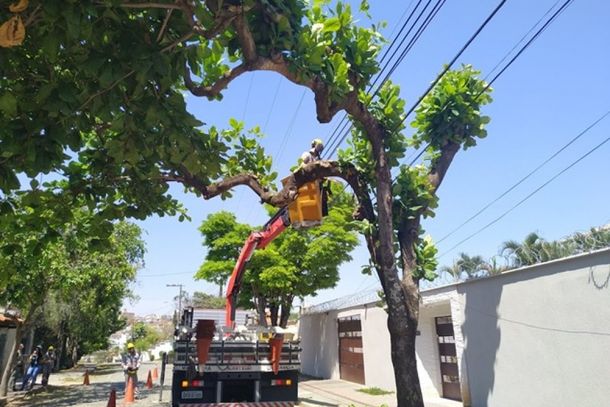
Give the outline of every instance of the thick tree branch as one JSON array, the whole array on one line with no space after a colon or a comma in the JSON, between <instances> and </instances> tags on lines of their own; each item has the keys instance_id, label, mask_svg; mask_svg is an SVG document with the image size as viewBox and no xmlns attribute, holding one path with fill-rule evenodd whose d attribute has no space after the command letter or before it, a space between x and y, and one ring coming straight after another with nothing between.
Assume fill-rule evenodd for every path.
<instances>
[{"instance_id":1,"label":"thick tree branch","mask_svg":"<svg viewBox=\"0 0 610 407\"><path fill-rule=\"evenodd\" d=\"M216 97L224 89L228 86L230 82L239 76L248 71L246 65L242 64L232 69L226 73L217 81L213 84L208 86L196 85L192 80L189 68L185 66L185 72L184 77L185 85L194 96L204 96L210 98Z\"/></svg>"},{"instance_id":2,"label":"thick tree branch","mask_svg":"<svg viewBox=\"0 0 610 407\"><path fill-rule=\"evenodd\" d=\"M441 153L439 158L437 159L432 167L428 176L428 179L432 186L435 193L440 185L451 163L454 158L460 147L459 143L450 142L441 148Z\"/></svg>"},{"instance_id":3,"label":"thick tree branch","mask_svg":"<svg viewBox=\"0 0 610 407\"><path fill-rule=\"evenodd\" d=\"M317 161L301 167L289 176L283 180L283 188L276 192L263 187L257 177L253 174L240 174L226 178L218 182L208 185L203 183L183 168L179 169L180 174L164 174L161 179L168 182L179 182L196 190L202 194L205 199L210 199L241 185L247 186L260 197L261 201L277 207L286 206L296 198L299 187L308 182L330 177L337 177L346 181L355 193L360 206L353 216L360 220L366 219L374 221L374 210L364 182L362 181L358 172L352 165L341 167L337 161Z\"/></svg>"}]
</instances>

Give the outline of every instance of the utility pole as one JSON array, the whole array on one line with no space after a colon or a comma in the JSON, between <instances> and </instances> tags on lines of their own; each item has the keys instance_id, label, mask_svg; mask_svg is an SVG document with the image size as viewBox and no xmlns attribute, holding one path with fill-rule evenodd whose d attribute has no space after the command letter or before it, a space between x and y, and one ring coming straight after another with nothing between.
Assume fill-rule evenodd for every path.
<instances>
[{"instance_id":1,"label":"utility pole","mask_svg":"<svg viewBox=\"0 0 610 407\"><path fill-rule=\"evenodd\" d=\"M179 287L178 309L177 322L179 323L181 316L181 310L182 292L183 292L182 287L183 289L183 284L166 284L167 287Z\"/></svg>"}]
</instances>

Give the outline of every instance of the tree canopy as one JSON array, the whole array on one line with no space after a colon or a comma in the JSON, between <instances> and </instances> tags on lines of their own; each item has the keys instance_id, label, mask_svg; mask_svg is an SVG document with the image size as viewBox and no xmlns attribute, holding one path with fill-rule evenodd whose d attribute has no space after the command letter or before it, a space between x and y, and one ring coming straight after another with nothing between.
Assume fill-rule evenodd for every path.
<instances>
[{"instance_id":1,"label":"tree canopy","mask_svg":"<svg viewBox=\"0 0 610 407\"><path fill-rule=\"evenodd\" d=\"M0 245L0 262L4 283L0 288L0 302L20 311L24 324L18 328L15 350L25 328L36 327L50 333L49 338L70 366L83 354L108 347L108 336L125 325L120 318L120 309L124 298L130 294L129 285L135 278L136 271L142 262L145 247L140 239L140 230L135 224L117 223L105 246L93 251L90 243L98 238L87 229L91 215L77 209L72 216L76 221L65 225L54 240L39 239L46 232L24 227L30 214L19 209L12 216L12 222L4 219L3 239ZM3 373L1 391L5 392L11 366L10 362Z\"/></svg>"}]
</instances>

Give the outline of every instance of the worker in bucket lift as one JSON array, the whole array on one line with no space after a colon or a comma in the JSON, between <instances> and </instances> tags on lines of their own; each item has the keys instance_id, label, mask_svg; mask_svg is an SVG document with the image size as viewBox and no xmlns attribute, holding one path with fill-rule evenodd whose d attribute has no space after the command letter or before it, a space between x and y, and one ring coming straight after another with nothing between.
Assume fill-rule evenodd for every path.
<instances>
[{"instance_id":1,"label":"worker in bucket lift","mask_svg":"<svg viewBox=\"0 0 610 407\"><path fill-rule=\"evenodd\" d=\"M311 149L303 153L300 158L301 165L305 165L313 162L321 160L321 154L324 149L324 145L321 139L315 138L311 143ZM322 196L322 216L328 216L328 197L330 194L330 180L325 187L323 178L320 182L320 188Z\"/></svg>"},{"instance_id":2,"label":"worker in bucket lift","mask_svg":"<svg viewBox=\"0 0 610 407\"><path fill-rule=\"evenodd\" d=\"M323 140L317 138L312 141L310 150L304 152L301 156L301 161L303 165L305 165L310 163L321 159L321 154L324 148Z\"/></svg>"}]
</instances>

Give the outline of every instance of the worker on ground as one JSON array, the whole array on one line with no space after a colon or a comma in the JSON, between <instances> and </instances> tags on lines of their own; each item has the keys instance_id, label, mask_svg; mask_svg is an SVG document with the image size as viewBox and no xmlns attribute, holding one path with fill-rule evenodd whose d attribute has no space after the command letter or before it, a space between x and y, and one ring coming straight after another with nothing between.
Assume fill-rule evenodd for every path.
<instances>
[{"instance_id":1,"label":"worker on ground","mask_svg":"<svg viewBox=\"0 0 610 407\"><path fill-rule=\"evenodd\" d=\"M47 352L43 355L42 370L42 379L41 384L45 387L48 383L49 377L54 368L56 359L56 355L53 346L49 346Z\"/></svg>"},{"instance_id":2,"label":"worker on ground","mask_svg":"<svg viewBox=\"0 0 610 407\"><path fill-rule=\"evenodd\" d=\"M43 356L42 351L42 346L38 345L35 349L30 356L29 361L29 365L26 373L22 381L21 390L29 389L33 388L37 377L40 372L41 368L42 360Z\"/></svg>"},{"instance_id":3,"label":"worker on ground","mask_svg":"<svg viewBox=\"0 0 610 407\"><path fill-rule=\"evenodd\" d=\"M122 367L124 371L125 375L125 392L127 389L128 384L131 377L134 388L136 395L139 387L137 386L138 380L137 373L141 363L140 356L136 351L134 344L130 342L127 345L127 353L122 356Z\"/></svg>"},{"instance_id":4,"label":"worker on ground","mask_svg":"<svg viewBox=\"0 0 610 407\"><path fill-rule=\"evenodd\" d=\"M321 139L314 139L311 144L311 149L304 152L301 156L301 160L303 165L308 164L312 162L317 161L321 159L321 154L324 148L324 145Z\"/></svg>"}]
</instances>

